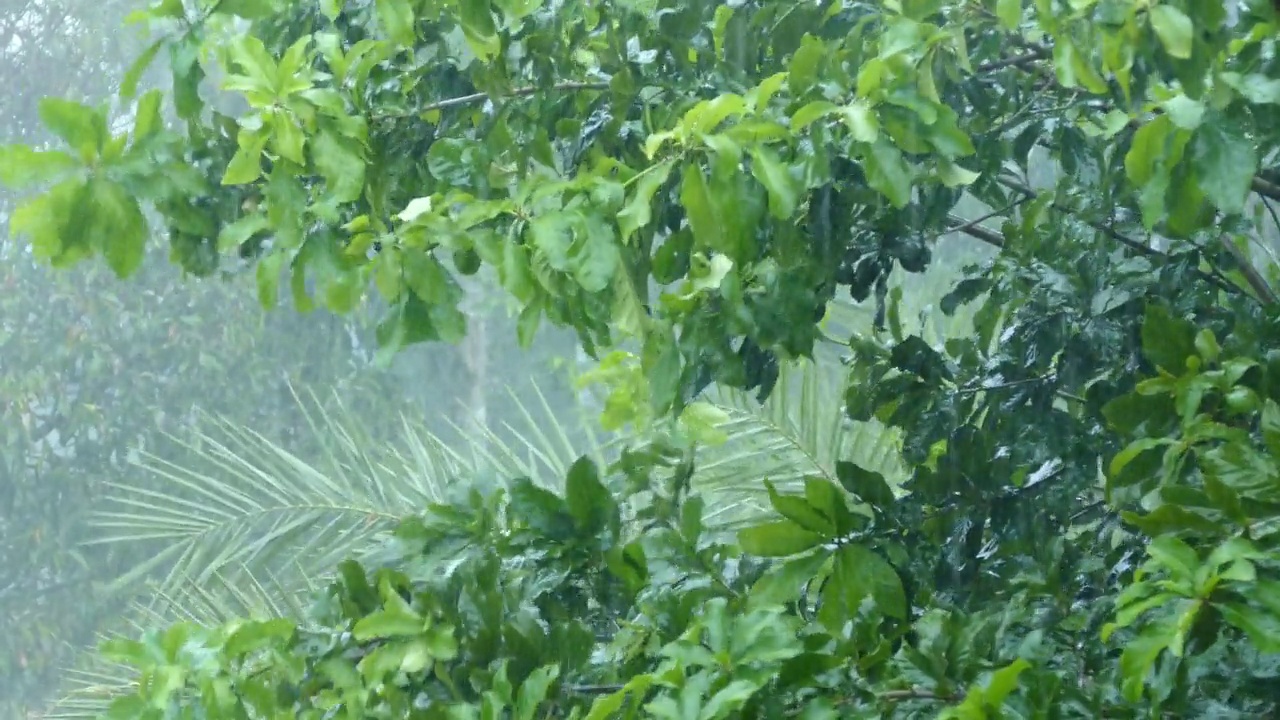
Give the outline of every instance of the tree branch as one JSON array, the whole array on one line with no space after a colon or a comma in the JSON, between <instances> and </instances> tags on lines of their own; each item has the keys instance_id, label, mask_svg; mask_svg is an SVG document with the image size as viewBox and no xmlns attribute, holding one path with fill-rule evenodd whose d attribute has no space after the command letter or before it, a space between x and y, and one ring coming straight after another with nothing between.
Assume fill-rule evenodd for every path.
<instances>
[{"instance_id":1,"label":"tree branch","mask_svg":"<svg viewBox=\"0 0 1280 720\"><path fill-rule=\"evenodd\" d=\"M1278 300L1276 293L1258 271L1251 260L1244 254L1226 234L1219 234L1219 241L1236 262L1249 285L1254 291L1260 301L1267 305L1275 305Z\"/></svg>"},{"instance_id":2,"label":"tree branch","mask_svg":"<svg viewBox=\"0 0 1280 720\"><path fill-rule=\"evenodd\" d=\"M1049 206L1057 211L1077 217L1094 230L1142 255L1167 259L1168 255L1133 239L1100 222L1081 217L1079 211L1056 201ZM1224 291L1243 295L1263 303L1263 298L1255 298L1241 288L1214 275L1198 270L1195 272L1202 278ZM1037 193L1029 187L1009 178L997 178L997 182L1009 189L1022 194L1026 197L1034 197Z\"/></svg>"},{"instance_id":3,"label":"tree branch","mask_svg":"<svg viewBox=\"0 0 1280 720\"><path fill-rule=\"evenodd\" d=\"M950 213L946 219L952 226L950 231L963 233L998 248L1003 248L1005 243L1002 235L994 231L977 224L986 218L969 221Z\"/></svg>"}]
</instances>

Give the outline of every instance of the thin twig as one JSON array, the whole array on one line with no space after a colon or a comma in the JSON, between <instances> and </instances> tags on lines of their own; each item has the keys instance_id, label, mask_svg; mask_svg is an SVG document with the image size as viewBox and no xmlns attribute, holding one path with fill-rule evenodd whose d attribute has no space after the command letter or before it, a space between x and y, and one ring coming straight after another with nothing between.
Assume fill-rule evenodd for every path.
<instances>
[{"instance_id":1,"label":"thin twig","mask_svg":"<svg viewBox=\"0 0 1280 720\"><path fill-rule=\"evenodd\" d=\"M896 702L908 700L929 700L945 702L957 702L963 699L964 693L955 693L948 695L941 695L934 692L921 689L908 689L906 690L892 690L881 693L878 698L885 701Z\"/></svg>"},{"instance_id":2,"label":"thin twig","mask_svg":"<svg viewBox=\"0 0 1280 720\"><path fill-rule=\"evenodd\" d=\"M479 92L463 96L449 98L428 104L410 113L377 116L375 120L398 119L411 116L419 116L423 113L481 102L487 99L505 97L526 97L543 91L554 92L590 91L608 90L609 84L605 82L584 82L575 81L558 83L548 87L534 86L515 88L503 95L499 96L486 92Z\"/></svg>"},{"instance_id":3,"label":"thin twig","mask_svg":"<svg viewBox=\"0 0 1280 720\"><path fill-rule=\"evenodd\" d=\"M1004 216L1015 207L1029 201L1031 199L1025 197L1014 201L1001 209L992 211L980 217L964 222L960 225L951 227L947 230L947 233L955 232L968 233L968 231L979 226L983 222L994 217ZM948 220L954 218L959 219L957 216L949 215ZM1003 238L999 238L1000 243L1003 244Z\"/></svg>"},{"instance_id":4,"label":"thin twig","mask_svg":"<svg viewBox=\"0 0 1280 720\"><path fill-rule=\"evenodd\" d=\"M1051 53L1051 48L1041 46L1034 48L1027 54L1005 58L978 65L974 69L976 73L990 73L1009 67L1022 67L1033 62L1048 58Z\"/></svg>"}]
</instances>

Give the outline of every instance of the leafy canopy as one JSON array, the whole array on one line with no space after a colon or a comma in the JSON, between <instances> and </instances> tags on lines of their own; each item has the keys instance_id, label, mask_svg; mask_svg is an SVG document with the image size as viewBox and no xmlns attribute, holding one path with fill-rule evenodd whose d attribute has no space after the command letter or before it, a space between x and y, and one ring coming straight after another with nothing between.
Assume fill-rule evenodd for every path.
<instances>
[{"instance_id":1,"label":"leafy canopy","mask_svg":"<svg viewBox=\"0 0 1280 720\"><path fill-rule=\"evenodd\" d=\"M283 277L298 303L349 311L372 289L388 307L377 336L384 352L466 334L458 277L487 269L520 307L519 335L527 342L543 318L575 329L589 353L608 351L597 376L612 389L606 420L640 427L685 407L709 383L769 394L784 360L812 354L836 292L872 304L875 330L849 338L848 416L901 427L910 479L899 490L853 463L792 493L768 490L777 518L728 538L702 536L702 503L683 486L696 452L660 443L628 453L608 473L580 462L561 496L517 480L506 490L404 521L398 560L381 569L348 565L309 619L198 630L182 624L123 652L143 669L139 692L119 704L117 717L158 716L165 707L217 717L344 712L350 717L535 717L869 717L937 711L945 718L1274 714L1277 630L1275 537L1276 293L1249 258L1277 186L1280 85L1273 4L1134 0L652 1L406 0L310 3L164 0L142 16L162 33L121 89L135 126L116 136L104 111L46 99L42 114L65 148L3 150L6 183L55 183L16 211L11 225L54 265L101 254L121 276L135 269L147 236L144 201L164 223L173 259L193 274L209 274L232 256L255 263L261 300L274 305ZM946 233L962 232L1000 251L965 269L938 309L973 308L973 333L933 344L914 332L890 272L924 272ZM167 53L173 89L132 98L141 68ZM627 504L665 461L663 502ZM486 550L450 564L465 542Z\"/></svg>"}]
</instances>

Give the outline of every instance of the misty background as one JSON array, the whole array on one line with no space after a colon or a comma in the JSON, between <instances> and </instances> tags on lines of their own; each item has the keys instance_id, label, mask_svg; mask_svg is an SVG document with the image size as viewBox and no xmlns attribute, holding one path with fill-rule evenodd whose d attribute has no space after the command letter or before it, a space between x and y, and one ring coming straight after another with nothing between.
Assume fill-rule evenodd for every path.
<instances>
[{"instance_id":1,"label":"misty background","mask_svg":"<svg viewBox=\"0 0 1280 720\"><path fill-rule=\"evenodd\" d=\"M133 604L146 600L137 583L115 588L111 582L155 552L154 542L96 543L111 534L91 519L113 488L146 486L150 473L137 465L146 453L184 467L197 463L201 445L189 441L220 421L261 434L308 462L325 454L325 433L310 431L307 415L331 413L340 398L343 427L356 427L373 444L394 443L408 424L439 438L455 437L478 422L502 436L523 421L523 407L569 413L575 405L569 372L576 345L572 336L543 327L532 351L520 351L504 298L475 282L468 299L471 333L459 347L437 344L410 348L384 369L373 363L373 330L380 308L369 306L344 319L319 310L302 315L287 305L265 312L258 303L252 272L222 279L188 280L168 260L162 237L154 240L142 272L122 282L99 262L56 271L35 260L24 242L9 237L8 218L18 197L0 190L0 403L0 718L35 718L75 682L73 670L101 634L117 629ZM52 138L38 123L38 100L48 94L91 104L110 101L121 76L148 43L139 26L125 27L126 15L149 4L142 0L2 0L0 9L0 142L42 146ZM165 81L164 72L151 72L143 86Z\"/></svg>"}]
</instances>

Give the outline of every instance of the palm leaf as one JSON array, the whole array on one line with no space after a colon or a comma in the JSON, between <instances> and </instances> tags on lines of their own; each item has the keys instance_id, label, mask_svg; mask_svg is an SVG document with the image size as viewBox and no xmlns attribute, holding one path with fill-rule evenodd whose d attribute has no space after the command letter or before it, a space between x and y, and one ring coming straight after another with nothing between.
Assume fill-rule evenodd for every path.
<instances>
[{"instance_id":1,"label":"palm leaf","mask_svg":"<svg viewBox=\"0 0 1280 720\"><path fill-rule=\"evenodd\" d=\"M239 618L267 619L275 617L303 618L306 599L317 589L317 584L307 580L287 582L272 576L262 579L243 566L215 574L204 583L189 582L173 592L158 591L146 602L135 602L118 630L99 639L105 639L115 636L139 637L148 630L186 621L205 626L214 626ZM131 691L136 674L134 669L94 654L82 666L68 672L68 690L44 716L50 720L89 720L103 716L112 700L122 693Z\"/></svg>"},{"instance_id":2,"label":"palm leaf","mask_svg":"<svg viewBox=\"0 0 1280 720\"><path fill-rule=\"evenodd\" d=\"M818 476L836 482L836 466L839 461L851 461L866 469L882 473L891 484L901 483L907 475L900 456L900 441L896 432L875 422L855 423L845 416L842 398L845 374L841 368L830 369L814 362L796 362L784 366L773 392L763 405L744 392L718 390L710 400L728 414L729 422L720 428L729 438L725 444L701 449L694 485L709 498L708 525L730 527L757 520L771 512L763 480L770 480L781 491L797 489L807 477Z\"/></svg>"}]
</instances>

